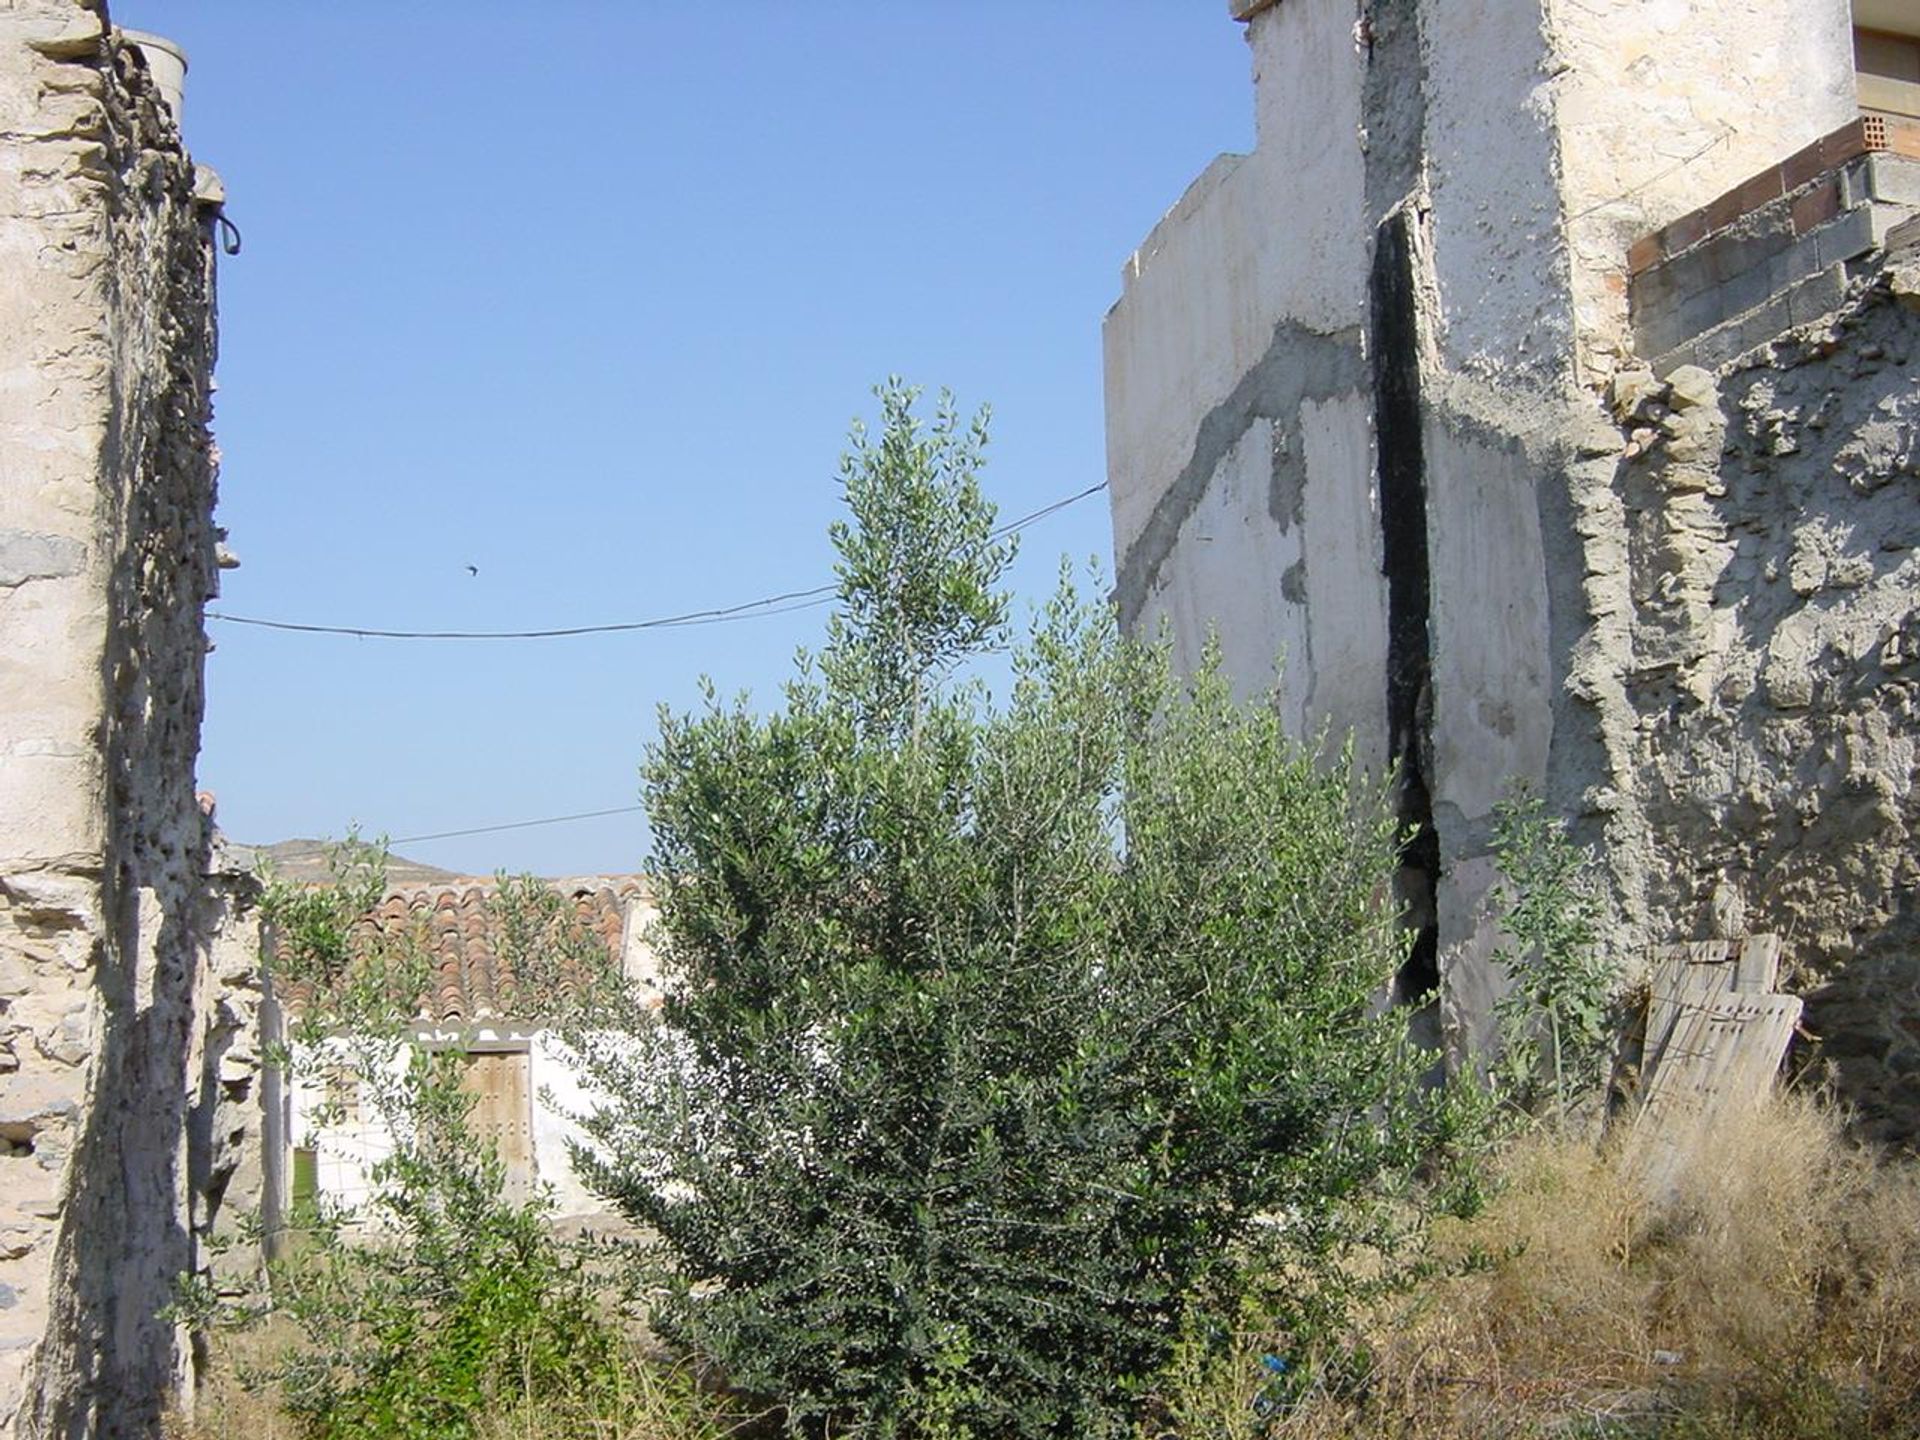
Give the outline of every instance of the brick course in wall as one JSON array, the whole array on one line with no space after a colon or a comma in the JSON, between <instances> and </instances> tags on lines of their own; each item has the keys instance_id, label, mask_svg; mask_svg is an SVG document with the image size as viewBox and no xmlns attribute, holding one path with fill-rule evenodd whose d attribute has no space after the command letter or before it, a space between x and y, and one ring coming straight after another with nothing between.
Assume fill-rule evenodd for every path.
<instances>
[{"instance_id":1,"label":"brick course in wall","mask_svg":"<svg viewBox=\"0 0 1920 1440\"><path fill-rule=\"evenodd\" d=\"M1635 244L1629 295L1636 348L1661 376L1686 363L1715 367L1797 325L1815 321L1839 305L1849 277L1848 266L1879 250L1893 227L1920 208L1920 157L1920 128L1865 116Z\"/></svg>"}]
</instances>

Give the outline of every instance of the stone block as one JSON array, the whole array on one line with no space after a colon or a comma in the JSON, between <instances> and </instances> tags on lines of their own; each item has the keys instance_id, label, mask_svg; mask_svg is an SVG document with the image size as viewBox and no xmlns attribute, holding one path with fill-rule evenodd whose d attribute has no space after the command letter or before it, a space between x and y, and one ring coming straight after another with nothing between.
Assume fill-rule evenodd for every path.
<instances>
[{"instance_id":1,"label":"stone block","mask_svg":"<svg viewBox=\"0 0 1920 1440\"><path fill-rule=\"evenodd\" d=\"M1634 318L1636 346L1642 354L1661 354L1694 337L1721 320L1716 290L1708 290L1678 303L1649 307L1644 311L1636 311Z\"/></svg>"},{"instance_id":2,"label":"stone block","mask_svg":"<svg viewBox=\"0 0 1920 1440\"><path fill-rule=\"evenodd\" d=\"M1787 295L1793 325L1810 324L1832 313L1844 302L1847 289L1845 266L1837 264L1826 267L1794 287Z\"/></svg>"},{"instance_id":3,"label":"stone block","mask_svg":"<svg viewBox=\"0 0 1920 1440\"><path fill-rule=\"evenodd\" d=\"M1841 193L1840 209L1849 211L1867 202L1871 197L1867 159L1863 157L1855 159L1837 171L1836 177Z\"/></svg>"},{"instance_id":4,"label":"stone block","mask_svg":"<svg viewBox=\"0 0 1920 1440\"><path fill-rule=\"evenodd\" d=\"M1657 355L1650 363L1656 377L1665 379L1682 366L1697 364L1697 348L1691 339Z\"/></svg>"},{"instance_id":5,"label":"stone block","mask_svg":"<svg viewBox=\"0 0 1920 1440\"><path fill-rule=\"evenodd\" d=\"M1743 342L1743 329L1741 320L1733 320L1715 327L1695 338L1694 347L1697 364L1710 369L1718 369L1744 353L1747 347Z\"/></svg>"},{"instance_id":6,"label":"stone block","mask_svg":"<svg viewBox=\"0 0 1920 1440\"><path fill-rule=\"evenodd\" d=\"M1741 348L1739 354L1769 343L1787 331L1793 324L1789 295L1777 292L1767 303L1745 315L1738 323L1740 332Z\"/></svg>"},{"instance_id":7,"label":"stone block","mask_svg":"<svg viewBox=\"0 0 1920 1440\"><path fill-rule=\"evenodd\" d=\"M1867 159L1868 171L1867 191L1874 200L1912 207L1920 207L1920 160L1879 152Z\"/></svg>"},{"instance_id":8,"label":"stone block","mask_svg":"<svg viewBox=\"0 0 1920 1440\"><path fill-rule=\"evenodd\" d=\"M1784 294L1797 284L1819 271L1821 267L1817 240L1810 236L1796 241L1768 262L1769 286L1776 294Z\"/></svg>"},{"instance_id":9,"label":"stone block","mask_svg":"<svg viewBox=\"0 0 1920 1440\"><path fill-rule=\"evenodd\" d=\"M1718 282L1724 284L1733 282L1765 265L1795 242L1786 213L1783 209L1777 226L1749 228L1750 220L1712 241L1706 247Z\"/></svg>"},{"instance_id":10,"label":"stone block","mask_svg":"<svg viewBox=\"0 0 1920 1440\"><path fill-rule=\"evenodd\" d=\"M1850 210L1835 221L1814 232L1819 245L1819 253L1823 267L1856 259L1875 248L1879 238L1876 232L1874 211L1872 205L1863 205Z\"/></svg>"},{"instance_id":11,"label":"stone block","mask_svg":"<svg viewBox=\"0 0 1920 1440\"><path fill-rule=\"evenodd\" d=\"M1767 303L1773 294L1768 267L1763 263L1729 277L1717 289L1720 318L1738 317Z\"/></svg>"}]
</instances>

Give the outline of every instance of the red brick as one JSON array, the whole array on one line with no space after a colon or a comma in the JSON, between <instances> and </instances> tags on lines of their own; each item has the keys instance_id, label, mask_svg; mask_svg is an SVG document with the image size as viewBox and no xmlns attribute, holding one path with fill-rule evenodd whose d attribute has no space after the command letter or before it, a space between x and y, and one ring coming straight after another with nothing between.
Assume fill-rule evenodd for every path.
<instances>
[{"instance_id":1,"label":"red brick","mask_svg":"<svg viewBox=\"0 0 1920 1440\"><path fill-rule=\"evenodd\" d=\"M1781 163L1781 169L1784 188L1790 192L1799 188L1822 173L1826 167L1823 155L1823 142L1816 140Z\"/></svg>"},{"instance_id":2,"label":"red brick","mask_svg":"<svg viewBox=\"0 0 1920 1440\"><path fill-rule=\"evenodd\" d=\"M1837 168L1849 160L1868 152L1864 117L1855 120L1824 137L1821 143L1822 149L1823 169Z\"/></svg>"},{"instance_id":3,"label":"red brick","mask_svg":"<svg viewBox=\"0 0 1920 1440\"><path fill-rule=\"evenodd\" d=\"M1664 253L1669 257L1679 254L1704 238L1708 231L1707 216L1705 209L1696 209L1669 223L1661 233Z\"/></svg>"},{"instance_id":4,"label":"red brick","mask_svg":"<svg viewBox=\"0 0 1920 1440\"><path fill-rule=\"evenodd\" d=\"M1633 243L1628 252L1628 266L1630 274L1638 274L1658 264L1664 256L1661 232L1656 231Z\"/></svg>"},{"instance_id":5,"label":"red brick","mask_svg":"<svg viewBox=\"0 0 1920 1440\"><path fill-rule=\"evenodd\" d=\"M1830 178L1807 190L1792 201L1791 212L1793 231L1796 236L1804 235L1819 225L1836 217L1840 210L1840 187L1837 181Z\"/></svg>"},{"instance_id":6,"label":"red brick","mask_svg":"<svg viewBox=\"0 0 1920 1440\"><path fill-rule=\"evenodd\" d=\"M1885 116L1874 115L1864 115L1860 120L1862 143L1867 151L1880 151L1888 148L1888 122Z\"/></svg>"},{"instance_id":7,"label":"red brick","mask_svg":"<svg viewBox=\"0 0 1920 1440\"><path fill-rule=\"evenodd\" d=\"M1781 196L1785 193L1781 166L1776 165L1744 182L1737 190L1741 215L1749 214Z\"/></svg>"},{"instance_id":8,"label":"red brick","mask_svg":"<svg viewBox=\"0 0 1920 1440\"><path fill-rule=\"evenodd\" d=\"M1712 201L1704 208L1707 233L1717 232L1733 224L1744 212L1741 202L1741 191L1737 188L1723 194Z\"/></svg>"}]
</instances>

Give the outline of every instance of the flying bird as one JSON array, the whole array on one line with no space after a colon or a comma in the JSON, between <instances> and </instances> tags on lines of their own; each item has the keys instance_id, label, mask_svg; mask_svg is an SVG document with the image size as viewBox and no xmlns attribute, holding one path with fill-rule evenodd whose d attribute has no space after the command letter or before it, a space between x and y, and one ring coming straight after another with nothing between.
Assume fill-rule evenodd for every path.
<instances>
[{"instance_id":1,"label":"flying bird","mask_svg":"<svg viewBox=\"0 0 1920 1440\"><path fill-rule=\"evenodd\" d=\"M477 566L469 564L465 566L470 576L477 577L479 572Z\"/></svg>"}]
</instances>

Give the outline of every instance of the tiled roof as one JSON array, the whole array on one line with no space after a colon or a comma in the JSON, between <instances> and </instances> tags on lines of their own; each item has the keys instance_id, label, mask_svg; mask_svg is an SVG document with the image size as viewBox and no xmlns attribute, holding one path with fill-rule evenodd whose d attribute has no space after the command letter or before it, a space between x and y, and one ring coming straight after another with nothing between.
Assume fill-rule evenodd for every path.
<instances>
[{"instance_id":1,"label":"tiled roof","mask_svg":"<svg viewBox=\"0 0 1920 1440\"><path fill-rule=\"evenodd\" d=\"M561 994L578 993L590 976L577 957L560 953L558 974L519 975L509 954L504 924L493 902L499 886L491 881L460 879L389 890L363 920L364 933L395 941L413 935L422 947L431 972L427 991L420 997L417 1015L434 1023L466 1023L485 1020L531 1022L541 1018L552 998L548 992L557 981ZM632 876L596 876L547 882L561 895L588 937L603 944L611 963L620 964L630 908L649 894L643 879ZM297 993L287 998L297 1011L307 996Z\"/></svg>"}]
</instances>

